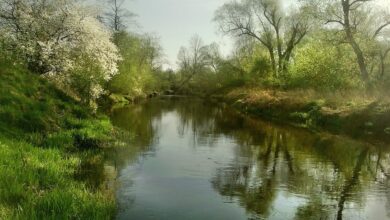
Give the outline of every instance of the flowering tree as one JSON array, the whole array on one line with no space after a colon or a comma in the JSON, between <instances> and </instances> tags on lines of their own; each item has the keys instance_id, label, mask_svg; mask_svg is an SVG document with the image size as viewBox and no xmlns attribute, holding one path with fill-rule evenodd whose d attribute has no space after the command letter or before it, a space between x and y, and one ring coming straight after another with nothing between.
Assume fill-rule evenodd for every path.
<instances>
[{"instance_id":1,"label":"flowering tree","mask_svg":"<svg viewBox=\"0 0 390 220\"><path fill-rule=\"evenodd\" d=\"M98 15L97 10L91 10L76 0L1 0L0 5L0 28L9 50L16 52L27 64L30 70L50 79L71 94L75 95L85 102L89 102L99 97L103 91L102 84L112 78L117 72L117 63L120 58L116 47L111 41L111 32L97 19ZM88 87L88 92L84 91ZM80 85L81 81L85 84Z\"/></svg>"}]
</instances>

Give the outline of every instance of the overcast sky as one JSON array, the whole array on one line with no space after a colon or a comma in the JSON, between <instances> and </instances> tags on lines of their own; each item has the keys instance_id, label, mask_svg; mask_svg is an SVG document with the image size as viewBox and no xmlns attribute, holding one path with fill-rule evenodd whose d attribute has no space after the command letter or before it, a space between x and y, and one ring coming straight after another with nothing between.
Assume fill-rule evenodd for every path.
<instances>
[{"instance_id":1,"label":"overcast sky","mask_svg":"<svg viewBox=\"0 0 390 220\"><path fill-rule=\"evenodd\" d=\"M203 40L207 44L214 42L219 43L224 53L227 53L231 47L230 39L218 33L216 24L212 21L215 10L229 0L126 0L126 8L138 15L136 21L140 27L136 29L139 32L144 32L153 33L160 37L160 41L163 47L168 60L173 67L176 63L177 54L181 46L186 46L193 35L198 34Z\"/></svg>"},{"instance_id":2,"label":"overcast sky","mask_svg":"<svg viewBox=\"0 0 390 220\"><path fill-rule=\"evenodd\" d=\"M206 44L216 42L220 44L222 52L225 54L229 52L232 44L230 38L222 36L217 30L217 25L212 21L215 10L229 0L125 0L125 7L137 15L137 21L140 28L131 28L141 33L146 32L155 34L160 37L160 41L163 47L167 58L171 66L175 67L177 55L180 47L188 45L189 40L194 34L198 34ZM390 0L379 0L384 5L390 6ZM293 0L284 0L287 5Z\"/></svg>"}]
</instances>

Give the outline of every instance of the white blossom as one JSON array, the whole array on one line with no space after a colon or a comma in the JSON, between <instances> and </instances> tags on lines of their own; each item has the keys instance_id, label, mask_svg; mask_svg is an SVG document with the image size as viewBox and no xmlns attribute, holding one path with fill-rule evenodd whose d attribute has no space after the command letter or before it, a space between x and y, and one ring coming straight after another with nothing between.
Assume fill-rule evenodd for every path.
<instances>
[{"instance_id":1,"label":"white blossom","mask_svg":"<svg viewBox=\"0 0 390 220\"><path fill-rule=\"evenodd\" d=\"M89 86L90 92L89 96L96 100L103 92L101 85L102 81L108 81L118 72L117 63L120 59L117 48L111 41L111 32L97 19L98 14L94 11L74 0L2 0L0 3L0 26L2 37L9 45L13 45L13 50L17 51L26 61L33 70L58 83L66 87L71 87L72 80L72 75L77 71L84 71L83 74L77 73L78 77L83 76L87 78L90 74L91 81Z\"/></svg>"}]
</instances>

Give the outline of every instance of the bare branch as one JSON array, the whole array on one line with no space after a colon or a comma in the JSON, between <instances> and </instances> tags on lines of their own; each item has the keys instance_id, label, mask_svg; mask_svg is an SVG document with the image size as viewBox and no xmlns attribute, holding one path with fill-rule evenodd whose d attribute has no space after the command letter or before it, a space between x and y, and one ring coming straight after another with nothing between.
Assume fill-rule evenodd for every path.
<instances>
[{"instance_id":1,"label":"bare branch","mask_svg":"<svg viewBox=\"0 0 390 220\"><path fill-rule=\"evenodd\" d=\"M387 22L379 27L374 33L373 38L376 38L380 33L383 29L390 25L390 21Z\"/></svg>"},{"instance_id":2,"label":"bare branch","mask_svg":"<svg viewBox=\"0 0 390 220\"><path fill-rule=\"evenodd\" d=\"M356 0L352 2L349 4L349 6L350 8L356 4L360 3L369 2L373 0Z\"/></svg>"},{"instance_id":3,"label":"bare branch","mask_svg":"<svg viewBox=\"0 0 390 220\"><path fill-rule=\"evenodd\" d=\"M342 25L343 27L345 25L343 21L339 20L338 20L331 19L327 20L325 24L336 23L338 23Z\"/></svg>"}]
</instances>

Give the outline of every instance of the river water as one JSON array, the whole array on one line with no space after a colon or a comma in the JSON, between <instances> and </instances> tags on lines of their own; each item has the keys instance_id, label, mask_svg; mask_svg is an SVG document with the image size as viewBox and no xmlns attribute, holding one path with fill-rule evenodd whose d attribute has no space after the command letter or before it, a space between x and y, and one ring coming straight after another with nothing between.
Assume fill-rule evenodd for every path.
<instances>
[{"instance_id":1,"label":"river water","mask_svg":"<svg viewBox=\"0 0 390 220\"><path fill-rule=\"evenodd\" d=\"M228 220L251 219L369 219L377 220L390 219L390 147L385 144L374 145L340 136L323 133L314 133L304 130L244 116L225 106L215 105L193 98L167 98L152 99L147 102L118 109L113 112L112 119L115 125L129 131L135 137L130 146L118 149L109 158L115 166L117 189L118 210L117 219L165 219L169 220L214 219Z\"/></svg>"}]
</instances>

